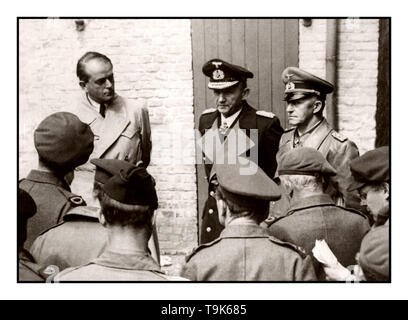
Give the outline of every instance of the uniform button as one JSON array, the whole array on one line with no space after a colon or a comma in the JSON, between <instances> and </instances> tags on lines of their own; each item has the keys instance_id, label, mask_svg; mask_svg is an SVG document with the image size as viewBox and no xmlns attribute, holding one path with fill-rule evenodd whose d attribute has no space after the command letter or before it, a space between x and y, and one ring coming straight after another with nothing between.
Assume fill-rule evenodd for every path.
<instances>
[{"instance_id":1,"label":"uniform button","mask_svg":"<svg viewBox=\"0 0 408 320\"><path fill-rule=\"evenodd\" d=\"M211 230L211 227L207 227L206 230L207 232L211 232L212 228Z\"/></svg>"},{"instance_id":2,"label":"uniform button","mask_svg":"<svg viewBox=\"0 0 408 320\"><path fill-rule=\"evenodd\" d=\"M209 214L213 214L214 210L213 209L209 209Z\"/></svg>"},{"instance_id":3,"label":"uniform button","mask_svg":"<svg viewBox=\"0 0 408 320\"><path fill-rule=\"evenodd\" d=\"M210 196L213 197L214 197L215 193L214 191L210 191Z\"/></svg>"}]
</instances>

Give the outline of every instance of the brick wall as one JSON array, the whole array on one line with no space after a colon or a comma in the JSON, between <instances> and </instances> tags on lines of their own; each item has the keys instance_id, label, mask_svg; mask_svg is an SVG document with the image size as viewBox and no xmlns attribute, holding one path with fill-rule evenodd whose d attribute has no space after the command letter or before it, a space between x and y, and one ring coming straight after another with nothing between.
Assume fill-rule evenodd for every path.
<instances>
[{"instance_id":1,"label":"brick wall","mask_svg":"<svg viewBox=\"0 0 408 320\"><path fill-rule=\"evenodd\" d=\"M87 51L99 51L110 57L114 66L116 91L121 95L148 107L152 126L152 160L149 170L156 179L159 201L159 208L157 212L157 221L161 253L172 257L172 265L166 268L172 274L177 274L183 260L182 255L191 250L197 243L197 192L194 159L195 150L193 130L194 125L192 65L190 20L169 19L111 20L95 19L85 20L85 30L77 32L74 20L67 19L20 20L19 29L19 100L19 144L19 177L24 177L30 169L36 166L37 159L33 143L33 131L42 119L51 113L64 110L71 100L80 91L75 73L76 63L79 57ZM182 160L178 157L181 153L185 157ZM191 160L182 162L187 158Z\"/></svg>"},{"instance_id":2,"label":"brick wall","mask_svg":"<svg viewBox=\"0 0 408 320\"><path fill-rule=\"evenodd\" d=\"M339 131L356 143L359 148L361 154L374 148L375 138L375 117L376 107L378 51L379 23L377 19L340 19L338 26L338 79L337 86ZM311 27L305 27L300 19L299 26L299 67L325 78L326 29L327 31L326 19L313 19Z\"/></svg>"}]
</instances>

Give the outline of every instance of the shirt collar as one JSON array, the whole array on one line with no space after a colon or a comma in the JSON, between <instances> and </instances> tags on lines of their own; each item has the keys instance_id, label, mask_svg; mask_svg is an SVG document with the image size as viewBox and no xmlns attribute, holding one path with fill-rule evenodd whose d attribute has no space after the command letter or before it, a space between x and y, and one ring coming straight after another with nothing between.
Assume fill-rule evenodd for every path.
<instances>
[{"instance_id":1,"label":"shirt collar","mask_svg":"<svg viewBox=\"0 0 408 320\"><path fill-rule=\"evenodd\" d=\"M26 178L26 180L28 180L41 183L46 183L59 186L69 191L70 191L70 188L68 184L65 180L62 180L53 173L48 171L35 170L31 170Z\"/></svg>"},{"instance_id":2,"label":"shirt collar","mask_svg":"<svg viewBox=\"0 0 408 320\"><path fill-rule=\"evenodd\" d=\"M320 194L322 195L315 195L303 198L296 198L292 200L288 211L288 212L315 206L320 205L335 205L333 201L329 195L325 194Z\"/></svg>"},{"instance_id":3,"label":"shirt collar","mask_svg":"<svg viewBox=\"0 0 408 320\"><path fill-rule=\"evenodd\" d=\"M220 238L266 238L270 236L267 230L255 224L238 224L234 225L227 225L220 235Z\"/></svg>"},{"instance_id":4,"label":"shirt collar","mask_svg":"<svg viewBox=\"0 0 408 320\"><path fill-rule=\"evenodd\" d=\"M87 94L86 95L86 96L90 104L94 110L96 110L99 114L100 104L101 103L99 103L94 100Z\"/></svg>"},{"instance_id":5,"label":"shirt collar","mask_svg":"<svg viewBox=\"0 0 408 320\"><path fill-rule=\"evenodd\" d=\"M153 259L149 253L145 252L141 252L129 254L125 254L116 252L110 250L106 250L97 258L92 261L92 263L108 267L121 269L132 270L141 270L161 272L161 268Z\"/></svg>"},{"instance_id":6,"label":"shirt collar","mask_svg":"<svg viewBox=\"0 0 408 320\"><path fill-rule=\"evenodd\" d=\"M239 115L242 110L242 106L240 109L233 114L228 117L225 117L222 113L221 116L221 126L224 123L226 123L229 129L233 123Z\"/></svg>"},{"instance_id":7,"label":"shirt collar","mask_svg":"<svg viewBox=\"0 0 408 320\"><path fill-rule=\"evenodd\" d=\"M324 118L323 119L319 121L312 127L301 135L299 133L297 129L296 128L295 133L298 137L302 137L312 132L323 122Z\"/></svg>"}]
</instances>

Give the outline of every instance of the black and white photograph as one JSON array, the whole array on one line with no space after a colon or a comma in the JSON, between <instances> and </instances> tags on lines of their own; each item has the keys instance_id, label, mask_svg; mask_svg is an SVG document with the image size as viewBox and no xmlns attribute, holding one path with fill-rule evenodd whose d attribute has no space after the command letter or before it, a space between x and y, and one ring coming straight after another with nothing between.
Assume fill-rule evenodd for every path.
<instances>
[{"instance_id":1,"label":"black and white photograph","mask_svg":"<svg viewBox=\"0 0 408 320\"><path fill-rule=\"evenodd\" d=\"M248 281L281 282L308 281L389 282L390 188L390 18L122 18L22 18L18 18L19 106L18 234L19 262L18 281L78 282L107 281Z\"/></svg>"},{"instance_id":2,"label":"black and white photograph","mask_svg":"<svg viewBox=\"0 0 408 320\"><path fill-rule=\"evenodd\" d=\"M113 296L129 299L254 299L359 297L359 291L370 297L388 292L400 284L400 254L404 243L399 216L392 222L391 211L399 213L398 201L391 200L391 190L400 194L404 187L391 183L391 169L401 177L393 150L402 145L394 140L404 134L391 132L403 115L391 125L392 104L402 104L391 96L391 82L401 89L403 80L391 81L396 68L394 33L398 19L386 11L368 10L366 14L345 10L319 15L307 10L288 15L268 10L234 15L219 11L212 3L202 14L148 15L129 10L126 15L92 13L87 11L35 14L20 13L15 16L15 142L10 131L10 143L16 153L14 177L16 188L8 186L16 204L7 210L15 224L6 227L14 266L7 267L7 279L13 296L45 295L54 299L77 297L86 299L88 289L95 293L92 299ZM199 307L190 309L169 304L161 308L161 315L179 315L186 310L198 316ZM243 316L249 306L235 303L231 308ZM206 309L208 317L224 309L219 309Z\"/></svg>"}]
</instances>

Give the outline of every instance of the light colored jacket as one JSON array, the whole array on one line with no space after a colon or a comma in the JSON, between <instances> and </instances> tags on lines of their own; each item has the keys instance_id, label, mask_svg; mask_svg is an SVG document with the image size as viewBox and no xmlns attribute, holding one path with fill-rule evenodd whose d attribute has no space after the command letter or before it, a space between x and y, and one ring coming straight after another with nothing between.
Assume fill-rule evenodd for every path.
<instances>
[{"instance_id":1,"label":"light colored jacket","mask_svg":"<svg viewBox=\"0 0 408 320\"><path fill-rule=\"evenodd\" d=\"M181 275L193 281L315 281L316 279L310 255L306 256L301 249L290 243L284 242L270 236L266 229L254 224L255 225L229 225L221 232L220 237L212 242L204 244L195 249L191 255L186 258L186 264L183 268Z\"/></svg>"},{"instance_id":2,"label":"light colored jacket","mask_svg":"<svg viewBox=\"0 0 408 320\"><path fill-rule=\"evenodd\" d=\"M147 252L143 252L132 254L123 254L107 250L102 253L102 255L86 265L66 269L58 274L54 279L55 282L66 281L187 281L189 280L180 277L170 276L161 271L160 267Z\"/></svg>"},{"instance_id":3,"label":"light colored jacket","mask_svg":"<svg viewBox=\"0 0 408 320\"><path fill-rule=\"evenodd\" d=\"M95 137L94 150L89 159L100 158L125 160L135 164L141 160L146 168L150 164L151 142L151 131L148 111L145 107L138 105L135 101L131 101L116 94L111 104L107 107L104 119L89 102L87 95L83 94L72 112L78 116L80 120L90 125Z\"/></svg>"}]
</instances>

